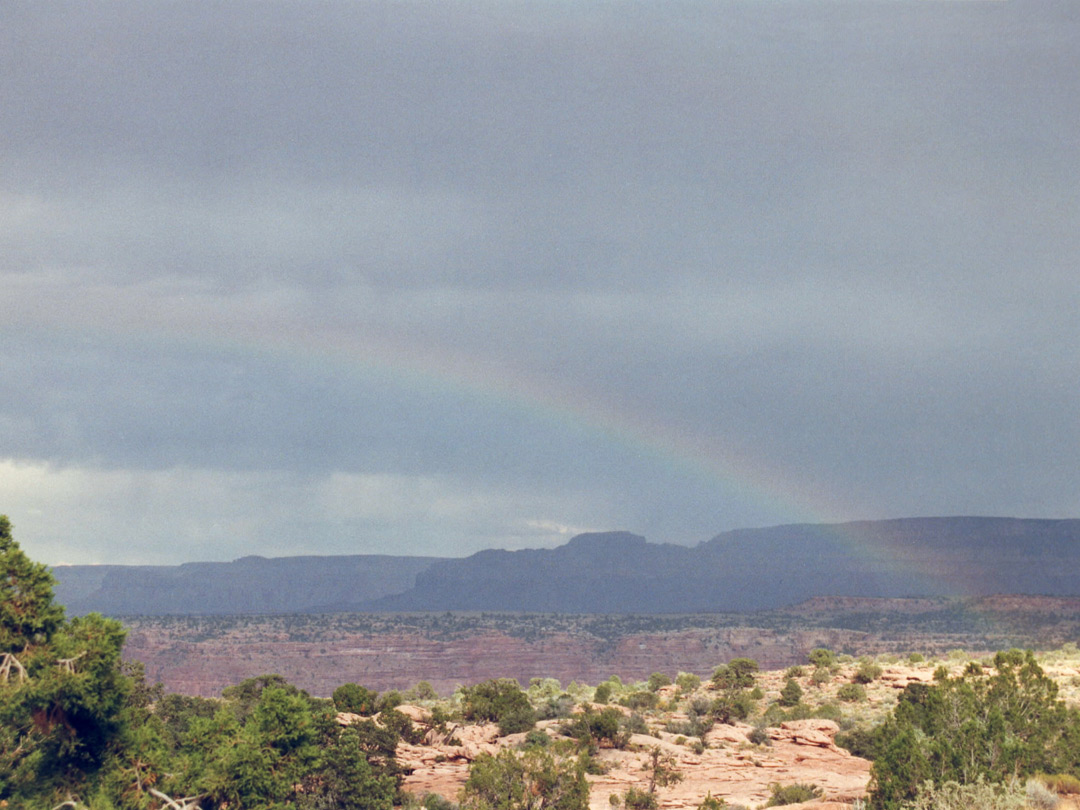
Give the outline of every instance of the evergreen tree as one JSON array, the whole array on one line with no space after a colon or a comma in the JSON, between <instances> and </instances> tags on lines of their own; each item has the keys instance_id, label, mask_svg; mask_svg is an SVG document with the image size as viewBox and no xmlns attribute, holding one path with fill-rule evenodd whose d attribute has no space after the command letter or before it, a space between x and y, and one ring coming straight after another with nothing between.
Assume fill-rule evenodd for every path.
<instances>
[{"instance_id":1,"label":"evergreen tree","mask_svg":"<svg viewBox=\"0 0 1080 810\"><path fill-rule=\"evenodd\" d=\"M874 807L889 810L914 799L921 784L928 779L938 786L950 781L968 785L980 779L998 783L1039 772L1073 772L1080 766L1080 713L1058 700L1056 684L1042 672L1032 653L1015 650L996 654L993 674L987 674L979 664L970 665L959 677L940 676L935 684L909 684L892 715L876 732L872 748L878 752L872 771L872 800Z\"/></svg>"},{"instance_id":2,"label":"evergreen tree","mask_svg":"<svg viewBox=\"0 0 1080 810\"><path fill-rule=\"evenodd\" d=\"M345 728L333 746L327 749L322 768L312 772L305 778L303 790L299 796L298 806L304 810L392 810L397 785L393 776L373 768L366 759L359 734L355 729Z\"/></svg>"},{"instance_id":3,"label":"evergreen tree","mask_svg":"<svg viewBox=\"0 0 1080 810\"><path fill-rule=\"evenodd\" d=\"M24 801L30 794L85 793L97 778L120 733L132 682L121 670L120 653L125 634L119 622L93 614L65 622L62 607L53 603L53 578L45 566L29 560L13 539L8 517L0 515L0 668L0 778L0 800Z\"/></svg>"},{"instance_id":4,"label":"evergreen tree","mask_svg":"<svg viewBox=\"0 0 1080 810\"><path fill-rule=\"evenodd\" d=\"M588 810L589 790L581 760L556 758L546 750L535 748L520 754L506 748L496 755L484 754L474 761L461 795L461 805L466 810Z\"/></svg>"},{"instance_id":5,"label":"evergreen tree","mask_svg":"<svg viewBox=\"0 0 1080 810\"><path fill-rule=\"evenodd\" d=\"M0 515L0 655L9 654L17 657L37 645L46 644L63 622L64 612L61 606L53 604L53 588L55 581L45 565L32 562L13 539L11 522L6 515Z\"/></svg>"},{"instance_id":6,"label":"evergreen tree","mask_svg":"<svg viewBox=\"0 0 1080 810\"><path fill-rule=\"evenodd\" d=\"M803 690L794 679L789 678L780 693L779 702L781 706L788 707L796 706L800 701L803 696Z\"/></svg>"},{"instance_id":7,"label":"evergreen tree","mask_svg":"<svg viewBox=\"0 0 1080 810\"><path fill-rule=\"evenodd\" d=\"M338 711L347 712L368 716L373 714L377 711L376 704L379 696L377 692L355 683L347 683L339 686L335 689L332 696L333 702Z\"/></svg>"}]
</instances>

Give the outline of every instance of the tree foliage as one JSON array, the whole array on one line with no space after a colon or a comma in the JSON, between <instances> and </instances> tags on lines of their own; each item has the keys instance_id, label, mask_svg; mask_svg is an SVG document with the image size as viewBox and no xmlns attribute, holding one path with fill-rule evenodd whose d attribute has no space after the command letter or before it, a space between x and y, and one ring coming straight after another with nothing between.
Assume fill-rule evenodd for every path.
<instances>
[{"instance_id":1,"label":"tree foliage","mask_svg":"<svg viewBox=\"0 0 1080 810\"><path fill-rule=\"evenodd\" d=\"M605 745L622 749L628 743L630 734L624 731L624 715L617 708L609 707L597 712L588 707L584 711L562 725L561 729L563 733L576 738L588 747L599 747Z\"/></svg>"},{"instance_id":2,"label":"tree foliage","mask_svg":"<svg viewBox=\"0 0 1080 810\"><path fill-rule=\"evenodd\" d=\"M800 783L785 785L778 783L774 783L770 785L770 799L766 802L765 807L783 806L793 804L798 804L818 800L824 795L822 789L816 785Z\"/></svg>"},{"instance_id":3,"label":"tree foliage","mask_svg":"<svg viewBox=\"0 0 1080 810\"><path fill-rule=\"evenodd\" d=\"M397 785L394 776L384 770L374 768L367 760L359 731L347 727L325 752L321 768L306 775L298 804L300 810L392 810Z\"/></svg>"},{"instance_id":4,"label":"tree foliage","mask_svg":"<svg viewBox=\"0 0 1080 810\"><path fill-rule=\"evenodd\" d=\"M871 660L867 660L861 662L853 676L853 682L856 684L869 684L881 676L883 671L881 666Z\"/></svg>"},{"instance_id":5,"label":"tree foliage","mask_svg":"<svg viewBox=\"0 0 1080 810\"><path fill-rule=\"evenodd\" d=\"M749 658L736 658L716 668L712 677L713 684L719 689L748 689L753 687L755 682L755 675L759 670L758 662Z\"/></svg>"},{"instance_id":6,"label":"tree foliage","mask_svg":"<svg viewBox=\"0 0 1080 810\"><path fill-rule=\"evenodd\" d=\"M712 676L712 686L720 692L711 705L710 714L717 722L729 724L735 721L745 720L754 709L754 700L748 692L755 686L755 675L759 670L759 665L755 660L748 658L736 658L723 665L717 667Z\"/></svg>"},{"instance_id":7,"label":"tree foliage","mask_svg":"<svg viewBox=\"0 0 1080 810\"><path fill-rule=\"evenodd\" d=\"M0 515L0 654L20 655L48 642L63 622L64 616L63 608L53 603L53 588L55 581L45 565L33 562L22 551L12 537L12 525L6 515Z\"/></svg>"},{"instance_id":8,"label":"tree foliage","mask_svg":"<svg viewBox=\"0 0 1080 810\"><path fill-rule=\"evenodd\" d=\"M461 795L461 805L464 810L587 810L589 791L583 764L579 759L559 758L543 748L533 748L521 753L506 748L496 755L484 754L474 761Z\"/></svg>"},{"instance_id":9,"label":"tree foliage","mask_svg":"<svg viewBox=\"0 0 1080 810\"><path fill-rule=\"evenodd\" d=\"M672 683L671 677L661 672L654 672L649 677L647 683L647 687L650 692L657 692L661 687L666 686Z\"/></svg>"},{"instance_id":10,"label":"tree foliage","mask_svg":"<svg viewBox=\"0 0 1080 810\"><path fill-rule=\"evenodd\" d=\"M98 773L108 756L111 743L118 737L132 681L121 672L120 653L125 634L119 622L93 614L65 622L62 608L53 603L53 579L46 567L29 560L13 539L9 518L0 515L0 654L8 664L6 678L0 678L0 801L33 792L61 791Z\"/></svg>"},{"instance_id":11,"label":"tree foliage","mask_svg":"<svg viewBox=\"0 0 1080 810\"><path fill-rule=\"evenodd\" d=\"M780 705L789 708L797 705L803 697L803 690L795 680L789 678L786 682L780 693L779 701Z\"/></svg>"},{"instance_id":12,"label":"tree foliage","mask_svg":"<svg viewBox=\"0 0 1080 810\"><path fill-rule=\"evenodd\" d=\"M687 672L679 672L676 677L675 682L680 691L685 694L692 693L700 687L701 681L700 677L695 674Z\"/></svg>"},{"instance_id":13,"label":"tree foliage","mask_svg":"<svg viewBox=\"0 0 1080 810\"><path fill-rule=\"evenodd\" d=\"M332 700L338 711L354 713L360 715L369 716L375 713L378 697L377 691L370 690L356 683L345 683L336 688L332 694Z\"/></svg>"},{"instance_id":14,"label":"tree foliage","mask_svg":"<svg viewBox=\"0 0 1080 810\"><path fill-rule=\"evenodd\" d=\"M225 690L220 701L164 694L160 685L147 685L141 665L124 665L120 655L125 634L119 622L94 614L65 621L62 608L53 603L53 581L46 568L28 560L11 536L10 521L0 515L0 738L0 806L25 808L79 806L116 810L157 810L174 797L192 798L205 810L219 808L321 810L332 808L390 810L401 780L395 756L398 737L394 730L368 720L344 731L335 723L332 702L314 699L275 673L251 678Z\"/></svg>"},{"instance_id":15,"label":"tree foliage","mask_svg":"<svg viewBox=\"0 0 1080 810\"><path fill-rule=\"evenodd\" d=\"M677 760L671 755L666 753L658 746L653 746L648 753L645 764L645 769L649 776L648 793L655 794L657 787L670 787L682 781L684 776L677 766Z\"/></svg>"},{"instance_id":16,"label":"tree foliage","mask_svg":"<svg viewBox=\"0 0 1080 810\"><path fill-rule=\"evenodd\" d=\"M462 689L462 714L465 719L494 722L498 723L502 734L507 734L526 731L534 727L536 720L535 712L527 696L516 680L507 678L488 680Z\"/></svg>"},{"instance_id":17,"label":"tree foliage","mask_svg":"<svg viewBox=\"0 0 1080 810\"><path fill-rule=\"evenodd\" d=\"M1045 675L1031 652L1013 650L996 654L992 675L975 663L957 677L940 676L934 684L908 684L894 712L876 732L873 748L877 753L872 772L872 801L875 808L892 809L914 799L925 781L938 786L952 781L966 786L980 779L997 783L1038 772L1074 772L1080 765L1080 711L1067 708L1057 696L1057 685Z\"/></svg>"}]
</instances>

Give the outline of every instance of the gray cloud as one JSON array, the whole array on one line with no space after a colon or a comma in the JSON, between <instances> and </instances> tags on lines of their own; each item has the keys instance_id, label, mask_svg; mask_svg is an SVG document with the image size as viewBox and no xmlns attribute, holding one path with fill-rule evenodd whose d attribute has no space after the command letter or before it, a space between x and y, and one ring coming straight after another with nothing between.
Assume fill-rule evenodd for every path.
<instances>
[{"instance_id":1,"label":"gray cloud","mask_svg":"<svg viewBox=\"0 0 1080 810\"><path fill-rule=\"evenodd\" d=\"M561 4L235 3L225 6L58 3L10 10L0 33L0 368L0 505L50 560L213 556L359 549L454 554L489 545L552 544L574 528L629 527L661 540L695 542L725 528L790 520L958 513L1075 516L1078 409L1075 263L1079 250L1076 17L1068 3L807 3ZM70 555L60 551L75 521L49 512L44 497L85 517ZM271 531L292 513L291 532Z\"/></svg>"}]
</instances>

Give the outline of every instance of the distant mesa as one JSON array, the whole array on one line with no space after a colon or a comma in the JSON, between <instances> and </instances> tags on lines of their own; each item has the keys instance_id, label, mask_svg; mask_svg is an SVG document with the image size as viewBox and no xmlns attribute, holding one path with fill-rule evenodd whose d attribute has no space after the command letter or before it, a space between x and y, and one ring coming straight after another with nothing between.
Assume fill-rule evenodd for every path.
<instances>
[{"instance_id":1,"label":"distant mesa","mask_svg":"<svg viewBox=\"0 0 1080 810\"><path fill-rule=\"evenodd\" d=\"M486 550L464 558L412 557L377 555L266 558L252 555L229 563L190 563L179 566L57 566L57 598L75 614L97 611L111 615L159 615L422 611L505 611L638 614L757 611L785 607L816 597L891 597L1017 594L1080 596L1080 580L1072 574L1080 568L1080 520L1044 520L983 517L942 517L827 524L801 524L725 532L694 547L654 543L629 532L586 533L555 549Z\"/></svg>"},{"instance_id":2,"label":"distant mesa","mask_svg":"<svg viewBox=\"0 0 1080 810\"><path fill-rule=\"evenodd\" d=\"M199 562L173 566L58 566L52 570L57 579L56 598L74 615L95 611L115 616L156 615L210 615L344 612L358 609L356 604L412 589L417 574L441 559L433 557L402 557L383 555L272 557L249 556L230 562Z\"/></svg>"},{"instance_id":3,"label":"distant mesa","mask_svg":"<svg viewBox=\"0 0 1080 810\"><path fill-rule=\"evenodd\" d=\"M647 546L647 540L642 536L623 531L614 531L612 532L593 532L579 534L570 539L562 548L569 550L615 551L627 548Z\"/></svg>"}]
</instances>

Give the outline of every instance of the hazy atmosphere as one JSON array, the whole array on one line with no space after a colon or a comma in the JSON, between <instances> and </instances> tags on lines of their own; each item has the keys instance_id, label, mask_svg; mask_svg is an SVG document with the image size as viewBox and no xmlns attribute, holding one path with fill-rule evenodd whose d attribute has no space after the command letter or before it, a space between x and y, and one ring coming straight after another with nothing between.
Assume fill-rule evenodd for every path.
<instances>
[{"instance_id":1,"label":"hazy atmosphere","mask_svg":"<svg viewBox=\"0 0 1080 810\"><path fill-rule=\"evenodd\" d=\"M28 555L49 563L171 563L262 555L365 553L463 555L481 549L555 546L580 530L629 529L657 542L696 543L726 529L794 522L957 514L1080 516L1080 111L1080 19L1075 2L750 2L302 2L4 4L0 24L0 504Z\"/></svg>"}]
</instances>

